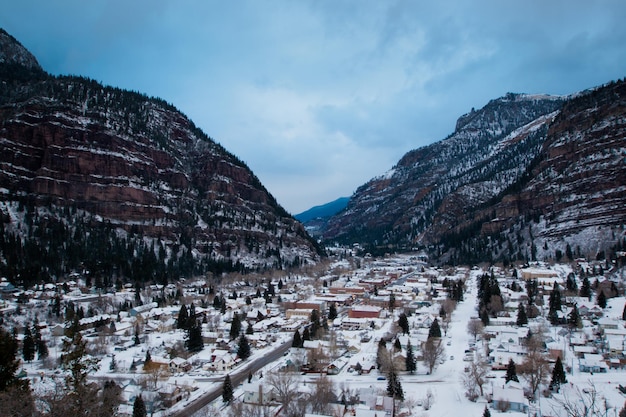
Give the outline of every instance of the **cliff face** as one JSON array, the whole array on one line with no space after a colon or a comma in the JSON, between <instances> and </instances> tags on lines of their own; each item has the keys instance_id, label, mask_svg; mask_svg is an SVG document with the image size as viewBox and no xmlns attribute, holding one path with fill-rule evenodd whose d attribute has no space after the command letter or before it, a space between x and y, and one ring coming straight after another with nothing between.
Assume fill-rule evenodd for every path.
<instances>
[{"instance_id":1,"label":"cliff face","mask_svg":"<svg viewBox=\"0 0 626 417\"><path fill-rule=\"evenodd\" d=\"M582 254L592 255L612 249L623 236L622 226L626 220L626 175L624 129L626 106L624 100L625 82L618 82L570 97L529 96L509 94L459 118L455 132L440 142L407 153L392 170L360 187L351 198L348 209L331 219L325 235L327 239L359 242L386 249L427 246L446 260L513 259L550 258L567 246L579 248Z\"/></svg>"},{"instance_id":2,"label":"cliff face","mask_svg":"<svg viewBox=\"0 0 626 417\"><path fill-rule=\"evenodd\" d=\"M319 251L302 226L282 209L247 166L208 137L172 106L160 100L110 87L79 77L51 77L36 67L25 67L18 60L3 66L0 88L0 191L5 231L19 235L33 232L20 227L21 212L15 207L25 204L41 218L52 218L70 228L77 226L68 209L86 219L87 227L104 225L119 234L153 242L165 248L164 263L186 251L199 263L219 261L236 270L295 266L318 259Z\"/></svg>"}]
</instances>

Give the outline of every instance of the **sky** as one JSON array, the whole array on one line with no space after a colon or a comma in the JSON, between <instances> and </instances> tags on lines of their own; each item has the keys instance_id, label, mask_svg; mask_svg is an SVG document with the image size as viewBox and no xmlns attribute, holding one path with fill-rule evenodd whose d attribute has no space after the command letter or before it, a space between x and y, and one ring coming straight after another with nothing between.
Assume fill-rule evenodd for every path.
<instances>
[{"instance_id":1,"label":"sky","mask_svg":"<svg viewBox=\"0 0 626 417\"><path fill-rule=\"evenodd\" d=\"M440 140L453 133L457 117L509 92L565 95L626 77L626 2L622 0L464 0L450 1L369 0L289 1L267 0L234 1L192 0L173 1L159 0L4 0L0 12L0 25L34 54L43 68L51 74L81 75L109 85L164 98L193 120L204 132L246 163L285 209L293 214L353 193L359 186L391 169L406 152Z\"/></svg>"}]
</instances>

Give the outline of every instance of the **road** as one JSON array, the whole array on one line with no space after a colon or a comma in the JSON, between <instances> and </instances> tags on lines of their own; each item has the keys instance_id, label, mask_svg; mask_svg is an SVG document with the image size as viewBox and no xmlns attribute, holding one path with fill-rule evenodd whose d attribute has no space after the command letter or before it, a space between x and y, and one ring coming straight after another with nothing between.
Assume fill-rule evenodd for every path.
<instances>
[{"instance_id":1,"label":"road","mask_svg":"<svg viewBox=\"0 0 626 417\"><path fill-rule=\"evenodd\" d=\"M231 382L234 388L244 381L250 373L254 373L261 369L268 364L277 360L287 352L292 345L290 340L275 348L274 350L267 354L254 359L230 374ZM218 398L222 395L222 384L217 385L189 404L182 409L169 414L170 417L186 417L196 413Z\"/></svg>"}]
</instances>

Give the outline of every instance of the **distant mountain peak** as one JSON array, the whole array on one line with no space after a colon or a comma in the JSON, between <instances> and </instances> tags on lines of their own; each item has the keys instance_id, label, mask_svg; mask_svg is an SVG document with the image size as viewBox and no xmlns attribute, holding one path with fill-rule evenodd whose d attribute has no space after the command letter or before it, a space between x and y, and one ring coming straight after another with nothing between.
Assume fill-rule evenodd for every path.
<instances>
[{"instance_id":1,"label":"distant mountain peak","mask_svg":"<svg viewBox=\"0 0 626 417\"><path fill-rule=\"evenodd\" d=\"M626 129L623 121L626 116L626 81L620 81L567 96L553 96L542 94L507 94L459 117L454 132L441 141L407 152L392 169L360 186L352 197L347 209L329 219L323 238L344 243L360 242L372 252L428 247L445 262L481 262L487 260L535 259L556 259L564 253L567 245L575 247L582 256L595 256L614 249L625 235L622 225L626 222L626 196L623 192L626 165L623 158Z\"/></svg>"},{"instance_id":2,"label":"distant mountain peak","mask_svg":"<svg viewBox=\"0 0 626 417\"><path fill-rule=\"evenodd\" d=\"M42 69L34 55L29 51L18 41L11 35L1 28L0 29L0 64L17 64L30 69L42 70Z\"/></svg>"}]
</instances>

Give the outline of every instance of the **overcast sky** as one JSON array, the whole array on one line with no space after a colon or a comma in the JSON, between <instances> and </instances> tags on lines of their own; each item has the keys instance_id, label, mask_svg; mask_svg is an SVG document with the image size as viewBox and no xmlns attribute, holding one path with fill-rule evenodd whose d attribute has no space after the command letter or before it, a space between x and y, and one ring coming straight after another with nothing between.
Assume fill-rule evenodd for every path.
<instances>
[{"instance_id":1,"label":"overcast sky","mask_svg":"<svg viewBox=\"0 0 626 417\"><path fill-rule=\"evenodd\" d=\"M626 76L626 0L515 0L395 1L375 0L331 1L90 0L4 1L0 13L0 25L31 51L49 73L82 75L110 85L161 97L185 113L211 137L248 164L276 199L293 214L353 193L358 186L390 169L408 151L444 138L453 131L457 117L509 92L568 94Z\"/></svg>"}]
</instances>

